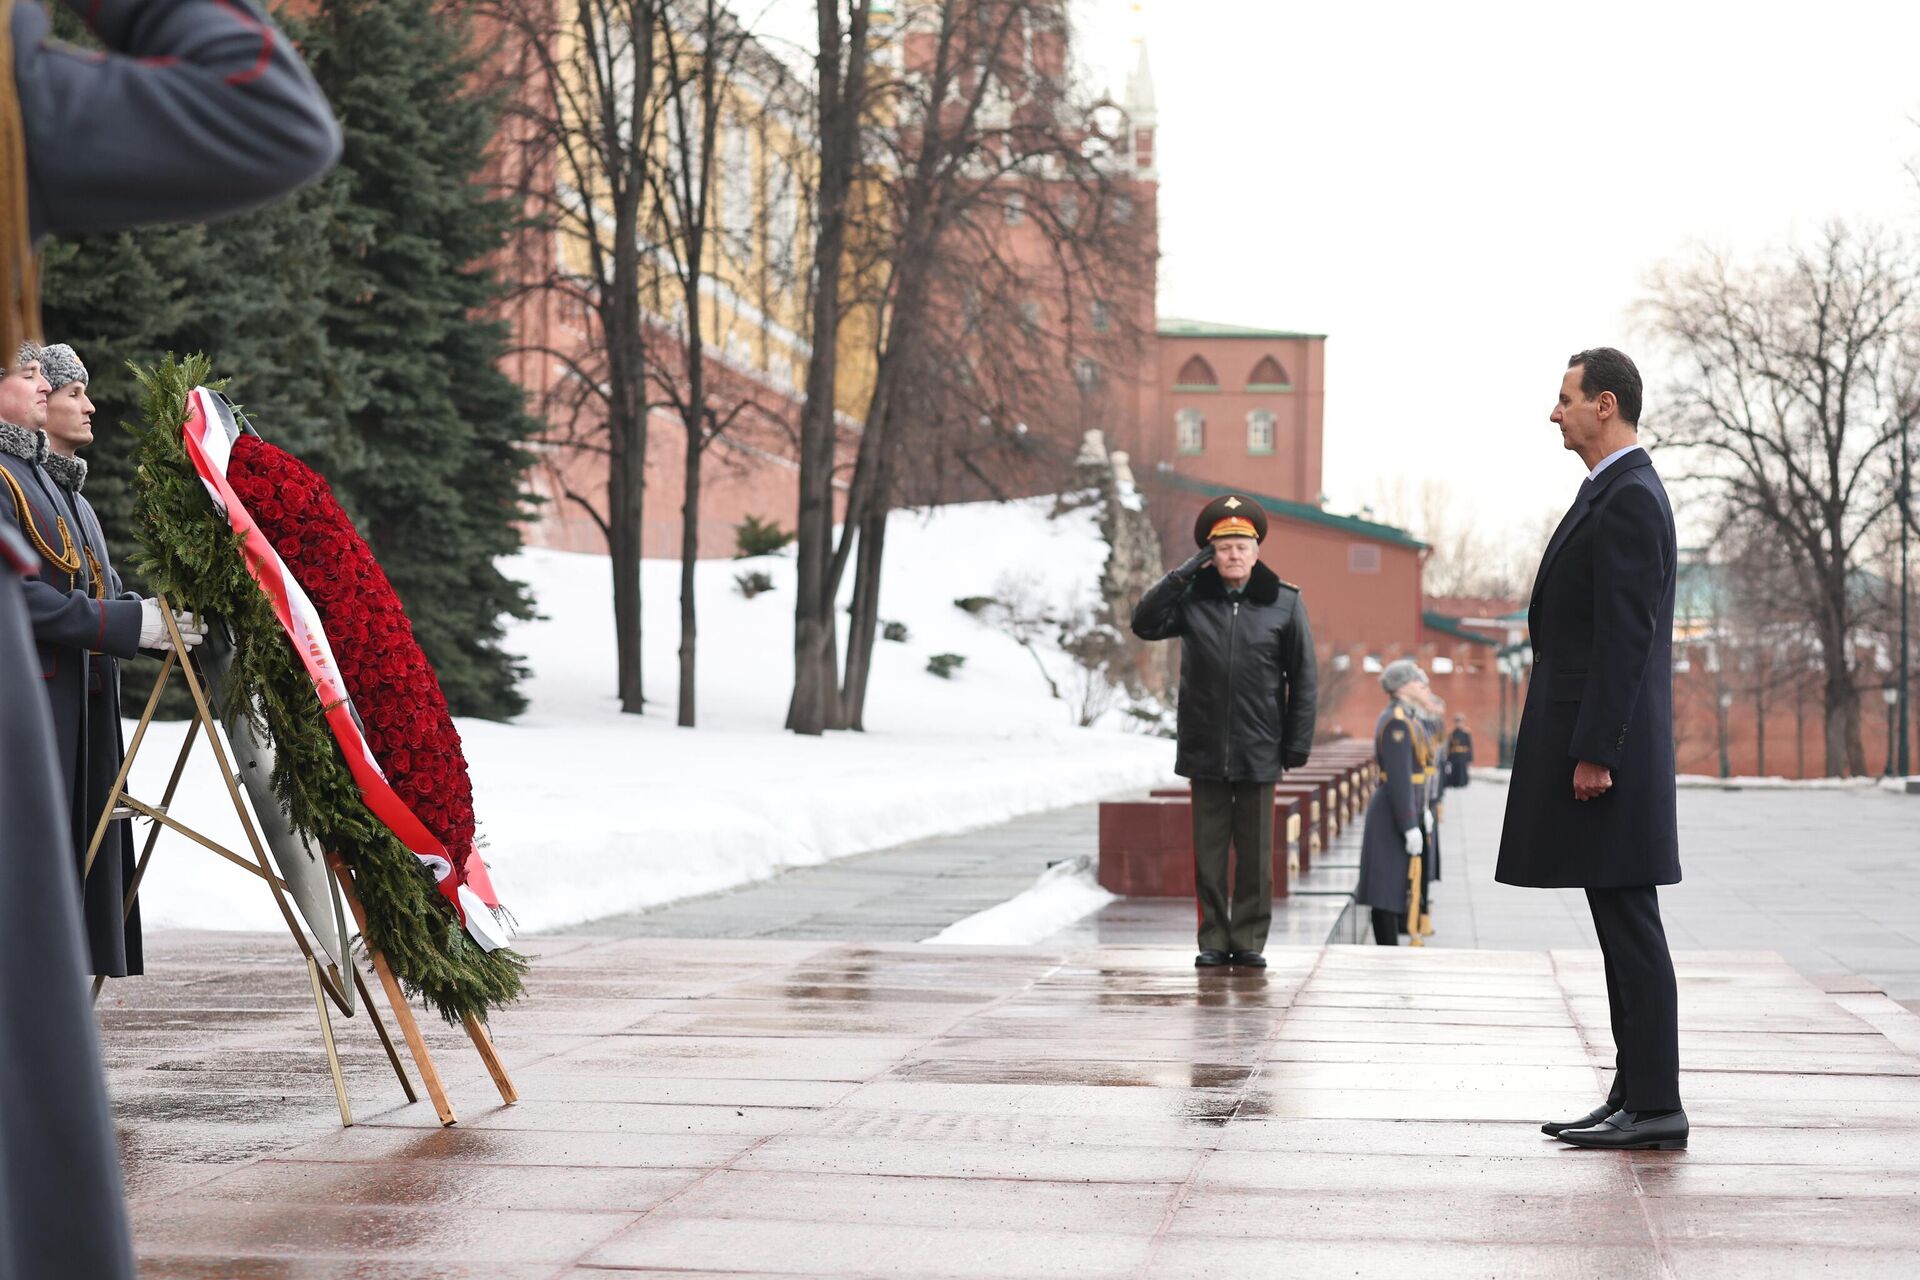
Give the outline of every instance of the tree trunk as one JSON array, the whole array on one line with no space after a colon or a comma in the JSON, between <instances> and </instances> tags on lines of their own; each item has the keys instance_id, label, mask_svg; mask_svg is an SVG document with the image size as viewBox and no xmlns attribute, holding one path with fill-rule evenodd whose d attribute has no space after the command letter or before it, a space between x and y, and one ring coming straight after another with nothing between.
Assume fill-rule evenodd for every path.
<instances>
[{"instance_id":1,"label":"tree trunk","mask_svg":"<svg viewBox=\"0 0 1920 1280\"><path fill-rule=\"evenodd\" d=\"M696 726L696 667L697 639L696 576L699 545L699 522L704 444L702 409L704 404L703 345L699 337L698 317L690 312L688 327L688 388L685 433L682 538L680 586L680 620L678 725L683 728Z\"/></svg>"},{"instance_id":2,"label":"tree trunk","mask_svg":"<svg viewBox=\"0 0 1920 1280\"><path fill-rule=\"evenodd\" d=\"M840 699L847 727L864 732L864 705L869 683L873 651L879 628L878 605L884 550L887 513L883 510L868 516L861 524L849 629L846 681Z\"/></svg>"},{"instance_id":3,"label":"tree trunk","mask_svg":"<svg viewBox=\"0 0 1920 1280\"><path fill-rule=\"evenodd\" d=\"M642 626L641 559L642 498L644 483L644 436L632 423L610 423L609 496L609 550L613 581L617 662L617 691L623 713L640 714L644 705L641 654Z\"/></svg>"},{"instance_id":4,"label":"tree trunk","mask_svg":"<svg viewBox=\"0 0 1920 1280\"><path fill-rule=\"evenodd\" d=\"M864 89L869 0L850 5L844 74L840 60L843 40L837 0L817 0L818 33L817 80L820 149L818 215L806 399L800 421L794 661L796 674L786 727L799 734L818 735L838 719L835 584L828 570L833 554L833 476L836 448L837 347L842 307L841 284Z\"/></svg>"}]
</instances>

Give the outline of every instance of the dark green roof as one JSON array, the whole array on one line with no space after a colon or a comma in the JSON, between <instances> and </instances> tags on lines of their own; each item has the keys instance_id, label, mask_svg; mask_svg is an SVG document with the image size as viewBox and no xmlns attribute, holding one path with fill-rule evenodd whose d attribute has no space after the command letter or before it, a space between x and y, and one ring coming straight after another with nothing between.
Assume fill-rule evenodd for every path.
<instances>
[{"instance_id":1,"label":"dark green roof","mask_svg":"<svg viewBox=\"0 0 1920 1280\"><path fill-rule=\"evenodd\" d=\"M1313 505L1278 498L1242 488L1217 485L1170 471L1155 471L1150 480L1184 491L1214 497L1237 493L1255 500L1271 515L1338 528L1363 537L1416 550L1426 550L1428 546L1400 528L1356 517L1335 515Z\"/></svg>"},{"instance_id":2,"label":"dark green roof","mask_svg":"<svg viewBox=\"0 0 1920 1280\"><path fill-rule=\"evenodd\" d=\"M1185 318L1162 317L1157 320L1157 331L1160 336L1179 337L1271 339L1303 339L1326 340L1327 334L1246 327Z\"/></svg>"},{"instance_id":3,"label":"dark green roof","mask_svg":"<svg viewBox=\"0 0 1920 1280\"><path fill-rule=\"evenodd\" d=\"M1498 647L1498 642L1492 638L1461 625L1462 619L1432 611L1423 611L1423 623L1426 629L1446 634L1465 641L1490 647Z\"/></svg>"}]
</instances>

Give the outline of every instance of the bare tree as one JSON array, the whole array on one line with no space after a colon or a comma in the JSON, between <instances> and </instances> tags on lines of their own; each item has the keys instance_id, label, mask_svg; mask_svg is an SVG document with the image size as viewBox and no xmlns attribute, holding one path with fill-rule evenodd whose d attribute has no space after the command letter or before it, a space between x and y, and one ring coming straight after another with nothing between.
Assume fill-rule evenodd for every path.
<instances>
[{"instance_id":1,"label":"bare tree","mask_svg":"<svg viewBox=\"0 0 1920 1280\"><path fill-rule=\"evenodd\" d=\"M607 539L613 580L618 694L623 712L643 711L641 563L648 412L648 321L643 306L655 259L645 237L646 196L654 190L662 103L657 37L668 0L482 0L476 11L495 22L502 38L494 63L507 99L500 161L532 224L511 267L519 306L538 315L538 323L522 326L525 349L564 370L542 406L557 428L556 444L607 458L605 495L565 490L566 499L590 516Z\"/></svg>"},{"instance_id":2,"label":"bare tree","mask_svg":"<svg viewBox=\"0 0 1920 1280\"><path fill-rule=\"evenodd\" d=\"M973 432L996 444L1047 455L1058 477L1069 475L1086 422L1075 406L1100 389L1103 366L1092 351L1125 340L1126 298L1136 295L1147 264L1126 214L1126 175L1111 162L1093 119L1095 104L1075 99L1067 76L1065 13L1059 0L956 0L904 5L902 73L885 87L893 127L877 135L885 154L875 283L875 380L849 486L846 520L824 584L831 598L851 560L854 572L848 653L839 692L840 724L861 728L875 639L887 517L900 500L904 460L941 456L923 448L929 428L947 437ZM1115 332L1104 344L1085 344L1103 296Z\"/></svg>"},{"instance_id":3,"label":"bare tree","mask_svg":"<svg viewBox=\"0 0 1920 1280\"><path fill-rule=\"evenodd\" d=\"M742 323L737 309L715 306L716 284L742 283L764 227L761 216L777 196L769 192L757 208L755 193L762 190L749 134L760 134L765 168L791 169L796 156L771 157L772 139L758 124L775 109L794 106L784 69L759 47L751 32L718 0L674 0L666 5L657 56L666 106L666 161L651 170L656 207L650 237L660 245L679 317L667 339L648 344L657 391L676 413L684 431L680 585L680 632L677 724L687 728L696 724L698 622L696 592L702 486L708 449L746 412L774 421L776 412L759 402L750 383L715 366L713 351L727 349L729 335L718 329Z\"/></svg>"},{"instance_id":4,"label":"bare tree","mask_svg":"<svg viewBox=\"0 0 1920 1280\"><path fill-rule=\"evenodd\" d=\"M1829 775L1866 771L1853 661L1862 607L1856 579L1866 537L1892 506L1888 454L1914 411L1913 368L1904 349L1914 314L1915 269L1905 246L1884 235L1833 225L1814 244L1747 267L1713 253L1654 277L1646 315L1680 360L1673 409L1654 423L1664 444L1689 451L1697 466L1685 477L1715 497L1728 517L1756 521L1773 531L1792 568L1795 601L1817 636L1823 671L1825 766Z\"/></svg>"},{"instance_id":5,"label":"bare tree","mask_svg":"<svg viewBox=\"0 0 1920 1280\"><path fill-rule=\"evenodd\" d=\"M817 0L816 108L818 145L809 362L799 437L799 499L796 531L795 680L787 726L797 733L818 735L838 721L837 690L836 574L831 571L834 509L833 483L838 435L838 363L849 228L860 170L862 126L870 104L869 64L871 0Z\"/></svg>"}]
</instances>

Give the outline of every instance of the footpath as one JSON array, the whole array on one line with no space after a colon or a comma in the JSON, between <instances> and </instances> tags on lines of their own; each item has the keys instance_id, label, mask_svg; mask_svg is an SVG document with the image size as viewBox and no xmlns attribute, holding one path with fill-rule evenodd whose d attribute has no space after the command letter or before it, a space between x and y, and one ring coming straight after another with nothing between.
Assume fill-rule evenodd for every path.
<instances>
[{"instance_id":1,"label":"footpath","mask_svg":"<svg viewBox=\"0 0 1920 1280\"><path fill-rule=\"evenodd\" d=\"M523 1100L505 1108L454 1030L426 1027L461 1123L443 1130L425 1102L407 1106L364 1019L336 1020L357 1125L339 1128L304 973L271 935L166 933L150 939L149 978L110 984L100 1012L145 1277L581 1280L614 1276L1057 1277L1347 1276L1906 1277L1920 1273L1920 1018L1875 988L1915 970L1895 896L1913 870L1896 841L1915 801L1857 793L1688 793L1681 798L1689 882L1663 896L1677 953L1690 1151L1626 1155L1568 1149L1536 1132L1540 1119L1580 1112L1601 1094L1611 1056L1603 979L1570 897L1491 885L1501 788L1477 784L1454 798L1434 945L1421 950L1276 942L1265 974L1194 971L1190 903L1117 902L1039 945L1014 948L923 945L916 940L1030 885L1049 861L1089 851L1090 808L782 876L761 886L524 943L537 958L525 1003L496 1017L494 1032ZM1310 934L1329 904L1297 893L1281 911Z\"/></svg>"}]
</instances>

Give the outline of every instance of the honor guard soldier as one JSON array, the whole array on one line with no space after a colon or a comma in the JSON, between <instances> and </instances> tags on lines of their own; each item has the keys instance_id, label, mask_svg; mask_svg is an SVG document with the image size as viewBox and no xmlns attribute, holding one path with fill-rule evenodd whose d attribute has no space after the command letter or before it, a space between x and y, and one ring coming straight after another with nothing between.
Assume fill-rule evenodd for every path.
<instances>
[{"instance_id":1,"label":"honor guard soldier","mask_svg":"<svg viewBox=\"0 0 1920 1280\"><path fill-rule=\"evenodd\" d=\"M340 128L293 46L253 0L61 0L88 24L104 49L86 52L53 42L46 13L28 0L0 0L0 353L11 359L20 340L38 336L35 243L44 234L110 231L151 223L203 220L259 207L326 173L341 152ZM41 649L29 629L25 584L46 559L9 519L0 518L0 856L9 876L0 907L0 1106L0 1276L131 1280L134 1268L115 1138L94 1025L81 977L83 950L79 894ZM63 562L71 558L58 540L48 545ZM12 494L4 493L0 512L13 512Z\"/></svg>"},{"instance_id":2,"label":"honor guard soldier","mask_svg":"<svg viewBox=\"0 0 1920 1280\"><path fill-rule=\"evenodd\" d=\"M1205 505L1193 530L1199 551L1144 594L1132 616L1132 631L1144 640L1182 639L1175 773L1190 780L1198 919L1198 966L1265 967L1264 948L1271 922L1274 787L1283 770L1306 764L1314 737L1317 690L1315 658L1307 614L1298 588L1281 580L1258 559L1269 521L1258 502L1230 493Z\"/></svg>"},{"instance_id":3,"label":"honor guard soldier","mask_svg":"<svg viewBox=\"0 0 1920 1280\"><path fill-rule=\"evenodd\" d=\"M1426 877L1424 859L1427 847L1427 793L1430 759L1426 733L1415 700L1420 668L1404 658L1388 665L1379 677L1390 702L1376 723L1375 746L1381 780L1368 805L1363 829L1360 874L1354 900L1369 907L1375 942L1393 947L1413 916L1416 924ZM1413 932L1414 946L1424 943L1420 933Z\"/></svg>"},{"instance_id":4,"label":"honor guard soldier","mask_svg":"<svg viewBox=\"0 0 1920 1280\"><path fill-rule=\"evenodd\" d=\"M1461 788L1468 785L1470 768L1473 758L1473 741L1465 715L1455 715L1454 728L1448 738L1447 757L1448 788Z\"/></svg>"}]
</instances>

